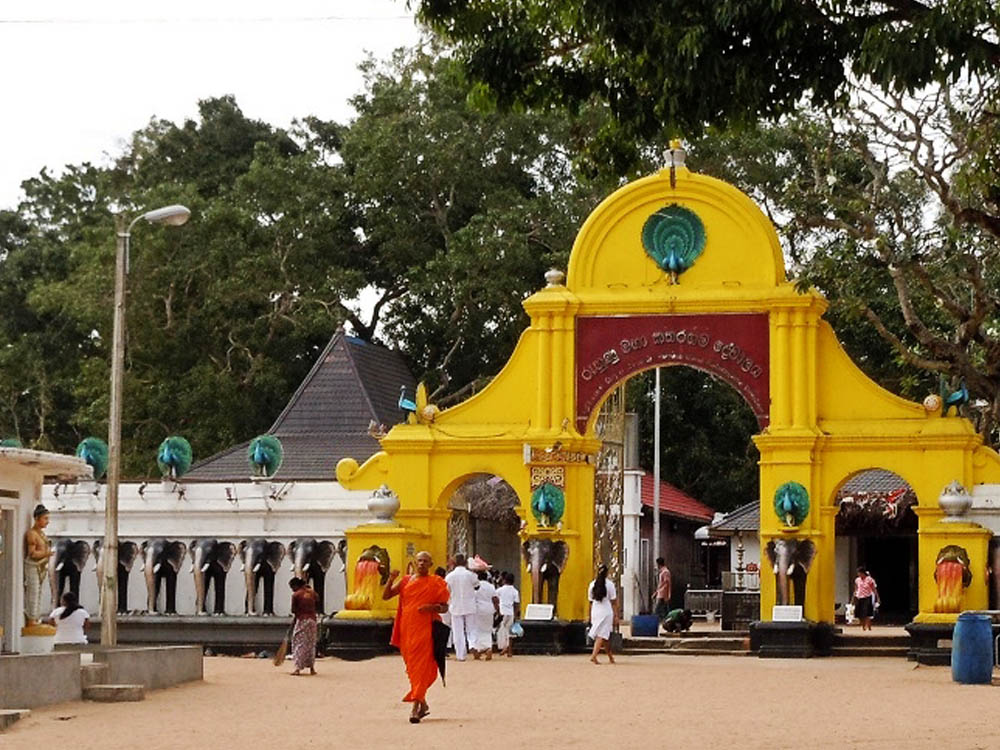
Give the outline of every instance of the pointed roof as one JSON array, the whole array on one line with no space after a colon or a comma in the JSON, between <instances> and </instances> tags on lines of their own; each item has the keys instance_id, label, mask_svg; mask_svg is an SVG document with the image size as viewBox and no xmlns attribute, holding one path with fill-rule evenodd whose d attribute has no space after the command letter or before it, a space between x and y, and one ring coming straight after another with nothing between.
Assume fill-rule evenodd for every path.
<instances>
[{"instance_id":1,"label":"pointed roof","mask_svg":"<svg viewBox=\"0 0 1000 750\"><path fill-rule=\"evenodd\" d=\"M282 440L283 462L274 478L278 480L333 480L336 463L343 457L353 457L361 463L380 449L378 441L367 433L371 420L390 426L401 420L398 404L400 386L406 386L411 394L416 387L415 380L399 353L345 334L341 328L333 336L268 432ZM245 481L251 476L246 453L251 441L245 441L196 464L186 476L189 481Z\"/></svg>"},{"instance_id":2,"label":"pointed roof","mask_svg":"<svg viewBox=\"0 0 1000 750\"><path fill-rule=\"evenodd\" d=\"M701 521L711 521L714 516L714 511L706 505L685 493L671 484L661 480L660 485L660 508L661 512L674 516ZM649 474L643 474L641 481L641 500L643 505L652 508L654 501L654 493L655 485L653 476Z\"/></svg>"}]
</instances>

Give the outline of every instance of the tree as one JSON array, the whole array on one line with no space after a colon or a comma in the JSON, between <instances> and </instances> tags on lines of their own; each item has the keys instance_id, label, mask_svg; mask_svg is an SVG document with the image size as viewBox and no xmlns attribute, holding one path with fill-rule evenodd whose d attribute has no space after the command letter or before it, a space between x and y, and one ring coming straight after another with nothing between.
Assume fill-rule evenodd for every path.
<instances>
[{"instance_id":1,"label":"tree","mask_svg":"<svg viewBox=\"0 0 1000 750\"><path fill-rule=\"evenodd\" d=\"M548 267L564 267L578 226L603 194L608 184L576 179L569 155L579 141L580 120L549 115L479 110L468 102L469 86L457 63L423 51L400 52L387 64L365 63L366 90L352 101L358 117L340 132L340 154L350 187L349 201L357 221L357 267L378 297L370 318L349 309L346 314L358 336L379 338L408 354L417 375L427 381L432 397L444 406L467 396L501 369L528 321L520 302L544 284L543 277Z\"/></svg>"},{"instance_id":2,"label":"tree","mask_svg":"<svg viewBox=\"0 0 1000 750\"><path fill-rule=\"evenodd\" d=\"M800 283L817 285L833 303L829 316L850 352L874 378L890 389L918 399L939 389L939 375L950 389L965 379L974 397L973 417L987 442L997 446L1000 412L1000 274L997 270L1000 252L1000 157L997 150L1000 122L991 99L993 79L962 86L935 86L916 96L889 94L870 88L857 91L852 106L837 117L815 111L748 134L713 134L692 147L707 170L737 183L757 198L778 224Z\"/></svg>"},{"instance_id":3,"label":"tree","mask_svg":"<svg viewBox=\"0 0 1000 750\"><path fill-rule=\"evenodd\" d=\"M0 324L0 433L19 435L25 444L70 451L84 435L106 433L114 233L112 211L138 214L140 209L181 202L192 208L194 219L181 230L166 231L136 226L128 288L123 471L137 477L153 472L156 445L171 432L186 435L201 458L266 428L342 318L336 303L356 295L365 282L349 269L353 235L340 171L329 165L326 140L306 127L290 134L245 117L230 97L201 102L199 120L178 125L155 120L138 134L113 168L69 167L58 177L44 173L25 183L26 198L17 210L0 214L0 301L10 312Z\"/></svg>"},{"instance_id":4,"label":"tree","mask_svg":"<svg viewBox=\"0 0 1000 750\"><path fill-rule=\"evenodd\" d=\"M758 452L751 438L759 432L759 426L751 409L735 389L705 373L686 366L661 367L661 475L663 479L718 511L728 511L759 498ZM650 370L631 379L626 386L628 409L637 413L640 426L640 466L652 468L654 453L654 371Z\"/></svg>"},{"instance_id":5,"label":"tree","mask_svg":"<svg viewBox=\"0 0 1000 750\"><path fill-rule=\"evenodd\" d=\"M887 91L913 91L933 82L954 82L964 75L988 73L1000 65L1000 14L991 0L888 0L879 4L863 0L720 0L716 2L605 0L419 0L418 16L453 46L471 78L481 83L483 97L503 104L576 109L595 98L608 104L615 120L603 131L603 140L650 138L664 127L691 137L701 133L707 124L749 126L793 112L807 100L820 107L842 101L849 78L870 80Z\"/></svg>"}]
</instances>

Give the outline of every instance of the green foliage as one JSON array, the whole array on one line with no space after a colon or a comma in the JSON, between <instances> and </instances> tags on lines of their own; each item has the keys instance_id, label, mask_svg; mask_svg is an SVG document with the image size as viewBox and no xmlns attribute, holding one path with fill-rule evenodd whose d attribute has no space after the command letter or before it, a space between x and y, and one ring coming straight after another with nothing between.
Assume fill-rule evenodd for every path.
<instances>
[{"instance_id":1,"label":"green foliage","mask_svg":"<svg viewBox=\"0 0 1000 750\"><path fill-rule=\"evenodd\" d=\"M706 125L752 127L761 119L772 120L791 113L809 99L816 105L842 104L849 77L871 80L888 90L911 91L933 82L957 81L962 75L988 73L1000 66L1000 13L990 0L934 0L882 3L854 0L787 2L780 0L719 0L712 2L613 0L419 0L418 16L452 45L473 80L478 81L477 99L507 106L558 107L576 111L596 99L606 103L615 117L597 135L593 146L622 165L630 164L631 140L651 137L663 129L691 136L702 133Z\"/></svg>"},{"instance_id":2,"label":"green foliage","mask_svg":"<svg viewBox=\"0 0 1000 750\"><path fill-rule=\"evenodd\" d=\"M685 366L661 367L661 475L663 479L716 510L727 511L758 499L759 478L757 465L759 454L751 438L760 431L751 409L735 389L705 373ZM634 377L627 384L627 407L638 414L640 434L640 465L649 471L653 465L654 388L655 371L651 370Z\"/></svg>"}]
</instances>

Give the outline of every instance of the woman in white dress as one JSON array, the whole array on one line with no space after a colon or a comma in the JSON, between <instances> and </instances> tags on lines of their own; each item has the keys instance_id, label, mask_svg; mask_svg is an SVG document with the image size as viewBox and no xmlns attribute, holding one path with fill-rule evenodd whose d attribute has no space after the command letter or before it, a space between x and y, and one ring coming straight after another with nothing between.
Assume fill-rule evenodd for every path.
<instances>
[{"instance_id":1,"label":"woman in white dress","mask_svg":"<svg viewBox=\"0 0 1000 750\"><path fill-rule=\"evenodd\" d=\"M472 628L469 635L469 650L477 661L484 653L487 660L492 660L492 639L494 615L499 612L499 601L494 585L489 582L487 573L484 569L478 573L479 583L475 593L475 613L472 619Z\"/></svg>"},{"instance_id":2,"label":"woman in white dress","mask_svg":"<svg viewBox=\"0 0 1000 750\"><path fill-rule=\"evenodd\" d=\"M588 590L588 598L591 603L591 626L588 634L594 641L591 661L596 664L600 663L597 658L603 646L606 650L610 664L615 662L612 652L610 638L612 630L618 623L616 590L613 582L607 580L607 566L601 565L594 580L590 584Z\"/></svg>"}]
</instances>

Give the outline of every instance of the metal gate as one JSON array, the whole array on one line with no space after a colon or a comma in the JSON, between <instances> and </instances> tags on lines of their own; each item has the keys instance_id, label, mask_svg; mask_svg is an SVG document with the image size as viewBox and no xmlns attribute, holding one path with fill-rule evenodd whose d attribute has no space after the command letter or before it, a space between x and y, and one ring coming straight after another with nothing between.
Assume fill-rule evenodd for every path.
<instances>
[{"instance_id":1,"label":"metal gate","mask_svg":"<svg viewBox=\"0 0 1000 750\"><path fill-rule=\"evenodd\" d=\"M594 570L602 563L608 566L608 578L613 581L621 597L621 578L623 567L623 512L624 478L625 390L623 385L614 390L601 408L596 424L596 435L603 443L597 457L594 492Z\"/></svg>"}]
</instances>

